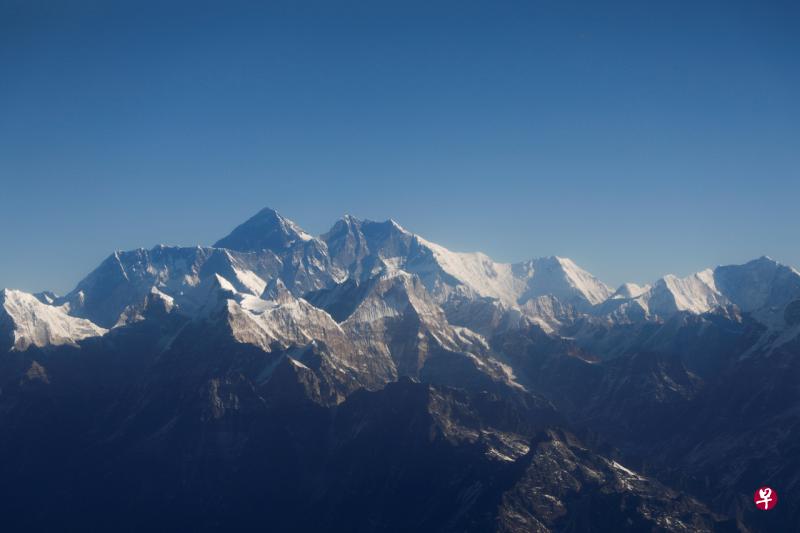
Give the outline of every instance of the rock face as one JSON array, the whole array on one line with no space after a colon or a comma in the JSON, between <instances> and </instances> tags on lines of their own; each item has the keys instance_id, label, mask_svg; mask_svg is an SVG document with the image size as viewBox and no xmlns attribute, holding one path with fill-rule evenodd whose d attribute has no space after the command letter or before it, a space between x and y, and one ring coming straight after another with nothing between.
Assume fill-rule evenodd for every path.
<instances>
[{"instance_id":1,"label":"rock face","mask_svg":"<svg viewBox=\"0 0 800 533\"><path fill-rule=\"evenodd\" d=\"M64 297L4 290L0 302L0 471L6 487L0 506L11 530L180 530L409 531L785 531L800 521L800 500L791 492L800 482L800 386L800 272L765 257L740 265L717 267L681 279L670 275L645 286L626 284L615 291L566 258L548 257L512 264L496 263L482 253L455 253L409 232L394 221L372 222L346 216L317 238L273 210L264 209L211 247L166 247L114 253ZM751 491L768 482L780 493L780 509L761 514L752 506Z\"/></svg>"},{"instance_id":2,"label":"rock face","mask_svg":"<svg viewBox=\"0 0 800 533\"><path fill-rule=\"evenodd\" d=\"M615 461L593 454L571 435L551 430L533 439L531 451L520 462L524 470L511 489L504 493L497 518L497 532L521 532L562 530L579 531L685 531L690 532L736 530L735 520L722 521L708 513L707 509L696 500L671 490L659 483L627 468Z\"/></svg>"}]
</instances>

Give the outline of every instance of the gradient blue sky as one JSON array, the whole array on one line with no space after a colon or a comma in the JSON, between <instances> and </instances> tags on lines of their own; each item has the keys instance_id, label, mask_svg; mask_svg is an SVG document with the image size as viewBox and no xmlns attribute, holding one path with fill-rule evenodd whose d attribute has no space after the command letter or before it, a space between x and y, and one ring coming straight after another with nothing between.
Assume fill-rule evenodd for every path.
<instances>
[{"instance_id":1,"label":"gradient blue sky","mask_svg":"<svg viewBox=\"0 0 800 533\"><path fill-rule=\"evenodd\" d=\"M796 2L574 2L570 1L484 2L80 2L0 0L0 286L65 292L113 250L168 244L210 244L264 206L272 206L314 234L324 232L343 213L380 220L392 217L411 230L458 251L481 250L504 262L551 254L568 256L610 284L648 281L669 272L683 275L708 266L743 261L763 254L800 266L800 10Z\"/></svg>"}]
</instances>

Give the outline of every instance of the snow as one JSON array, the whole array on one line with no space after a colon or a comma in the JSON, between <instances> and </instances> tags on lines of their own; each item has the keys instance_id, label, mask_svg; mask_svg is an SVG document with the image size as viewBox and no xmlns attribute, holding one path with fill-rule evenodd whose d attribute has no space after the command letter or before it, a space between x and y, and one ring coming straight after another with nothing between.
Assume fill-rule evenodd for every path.
<instances>
[{"instance_id":1,"label":"snow","mask_svg":"<svg viewBox=\"0 0 800 533\"><path fill-rule=\"evenodd\" d=\"M588 272L579 267L570 259L556 256L555 259L561 266L566 278L574 288L578 290L591 304L596 305L604 301L610 296L611 292L610 288Z\"/></svg>"},{"instance_id":2,"label":"snow","mask_svg":"<svg viewBox=\"0 0 800 533\"><path fill-rule=\"evenodd\" d=\"M497 263L481 252L465 253L453 252L439 245L416 236L419 243L431 250L436 261L443 271L455 278L481 296L496 298L507 305L515 305L517 299L525 287L525 282L513 276L511 264Z\"/></svg>"},{"instance_id":3,"label":"snow","mask_svg":"<svg viewBox=\"0 0 800 533\"><path fill-rule=\"evenodd\" d=\"M684 278L678 278L672 275L668 275L662 278L664 284L673 296L677 309L689 311L698 314L707 312L717 306L725 304L729 302L716 288L712 269L707 269Z\"/></svg>"},{"instance_id":4,"label":"snow","mask_svg":"<svg viewBox=\"0 0 800 533\"><path fill-rule=\"evenodd\" d=\"M695 314L707 313L722 306L735 305L744 312L750 313L757 320L773 329L784 328L783 310L788 303L800 297L800 274L794 269L780 264L766 257L762 257L744 264L723 266L701 271L682 278L669 274L658 280L639 295L634 296L632 284L621 287L611 299L629 301L614 310L611 315L618 316L632 311L631 305L636 305L643 309L647 318L664 318L678 311L685 311ZM627 287L630 297L625 298L623 287Z\"/></svg>"},{"instance_id":5,"label":"snow","mask_svg":"<svg viewBox=\"0 0 800 533\"><path fill-rule=\"evenodd\" d=\"M640 315L635 310L636 306L643 311L643 316L649 319L659 318L663 319L679 311L685 311L695 314L707 313L718 307L732 302L717 288L713 269L707 269L682 278L669 274L661 278L650 286L640 287L633 284L627 284L620 288L611 299L616 300L630 300L611 313L618 318L627 314L634 318ZM625 297L627 291L631 296ZM643 289L637 294L637 289Z\"/></svg>"},{"instance_id":6,"label":"snow","mask_svg":"<svg viewBox=\"0 0 800 533\"><path fill-rule=\"evenodd\" d=\"M390 270L374 281L369 293L346 320L349 324L374 322L385 319L402 316L411 305L421 318L430 318L443 315L441 310L436 307L434 303L421 298L416 294L422 288L414 284L414 277L402 270Z\"/></svg>"},{"instance_id":7,"label":"snow","mask_svg":"<svg viewBox=\"0 0 800 533\"><path fill-rule=\"evenodd\" d=\"M279 304L275 301L262 299L258 297L249 295L245 295L240 302L242 308L256 315L260 315L269 310L274 308Z\"/></svg>"},{"instance_id":8,"label":"snow","mask_svg":"<svg viewBox=\"0 0 800 533\"><path fill-rule=\"evenodd\" d=\"M161 291L156 287L151 287L151 295L163 301L164 303L165 309L167 312L171 312L175 306L174 298L165 293Z\"/></svg>"},{"instance_id":9,"label":"snow","mask_svg":"<svg viewBox=\"0 0 800 533\"><path fill-rule=\"evenodd\" d=\"M198 319L232 302L242 337L252 336L257 344L266 346L271 342L305 342L342 328L328 314L298 297L311 289L329 288L334 280L343 281L351 271L359 282L384 284L362 301L346 321L351 326L387 322L406 313L410 305L431 330L432 336L453 347L468 345L488 350L485 340L448 324L442 309L461 299L489 298L554 334L584 313L603 317L611 322L661 319L679 311L706 313L721 305L734 304L775 329L784 327L783 310L788 302L800 298L800 273L763 256L745 265L709 269L681 278L670 274L650 285L624 284L615 292L570 259L554 255L514 264L497 262L481 252L455 252L412 233L393 220L377 224L359 236L359 247L369 241L368 256L355 254L358 264L332 267L327 245L302 230L298 225L267 208L231 233L255 244L264 241L264 231L275 232L275 250L249 248L242 251L201 247L183 248L160 245L152 249L115 252L66 297L50 301L43 297L32 304L15 292L4 292L5 312L15 316L15 344L73 343L87 336L103 334L106 330L91 322L71 315L87 316L106 327L129 323L119 317L143 317L151 295L163 301L166 308ZM297 255L307 248L293 243L313 241L321 243L312 255ZM352 231L361 231L362 223L347 215L343 218ZM292 292L284 288L280 276L285 275Z\"/></svg>"},{"instance_id":10,"label":"snow","mask_svg":"<svg viewBox=\"0 0 800 533\"><path fill-rule=\"evenodd\" d=\"M402 233L410 234L412 233L408 231L397 222L393 219L391 217L388 221L395 229Z\"/></svg>"},{"instance_id":11,"label":"snow","mask_svg":"<svg viewBox=\"0 0 800 533\"><path fill-rule=\"evenodd\" d=\"M303 299L294 297L287 293L282 293L280 300L266 300L250 295L231 295L227 301L228 320L235 338L240 342L251 344L271 352L271 344L276 342L285 347L295 344L304 345L319 339L330 345L343 344L344 331L327 312L315 307Z\"/></svg>"},{"instance_id":12,"label":"snow","mask_svg":"<svg viewBox=\"0 0 800 533\"><path fill-rule=\"evenodd\" d=\"M465 253L453 252L439 245L416 236L419 243L431 250L436 261L443 271L459 281L480 296L496 298L508 306L516 307L528 292L532 296L550 294L563 297L568 292L576 293L593 306L606 300L612 292L606 285L567 258L557 257L539 259L516 265L496 262L481 252ZM546 263L553 275L544 274L545 268L537 277L537 271ZM549 277L536 287L535 292L530 293L532 283L541 281L544 275Z\"/></svg>"},{"instance_id":13,"label":"snow","mask_svg":"<svg viewBox=\"0 0 800 533\"><path fill-rule=\"evenodd\" d=\"M88 320L74 317L68 315L64 306L58 307L43 303L31 294L16 290L5 289L2 293L2 308L13 324L13 350L18 351L24 351L31 346L44 347L50 345L77 345L78 341L88 338L105 335L107 330L96 325Z\"/></svg>"},{"instance_id":14,"label":"snow","mask_svg":"<svg viewBox=\"0 0 800 533\"><path fill-rule=\"evenodd\" d=\"M497 263L481 252L467 253L455 252L407 232L414 237L420 245L430 251L433 261L428 266L416 260L413 265L408 265L405 258L384 258L384 262L394 269L405 269L420 276L440 304L453 295L472 297L476 296L495 298L510 308L519 310L549 331L556 331L570 311L564 304L577 305L580 312L591 312L585 304L596 307L609 300L630 300L613 314L618 319L630 312L629 320L663 318L679 311L701 314L732 303L749 312L757 319L771 327L782 327L782 310L789 301L800 298L800 274L796 269L783 266L766 256L742 265L703 270L682 278L669 274L651 285L624 284L615 292L591 274L578 266L570 259L558 256L541 258L517 264ZM718 282L721 270L734 271L734 278L741 282L721 288ZM437 276L437 268L460 284L466 291L458 291L451 281ZM543 296L555 297L558 303L542 301ZM391 221L395 228L405 232L399 224Z\"/></svg>"},{"instance_id":15,"label":"snow","mask_svg":"<svg viewBox=\"0 0 800 533\"><path fill-rule=\"evenodd\" d=\"M251 271L232 267L237 280L254 295L258 295L262 294L268 283Z\"/></svg>"},{"instance_id":16,"label":"snow","mask_svg":"<svg viewBox=\"0 0 800 533\"><path fill-rule=\"evenodd\" d=\"M622 299L635 298L650 290L651 286L647 285L641 286L635 283L629 283L625 283L619 287L615 293L610 297L613 299Z\"/></svg>"},{"instance_id":17,"label":"snow","mask_svg":"<svg viewBox=\"0 0 800 533\"><path fill-rule=\"evenodd\" d=\"M283 216L276 212L274 214L279 222L282 230L287 234L291 234L303 241L310 241L315 238L309 234L293 221Z\"/></svg>"},{"instance_id":18,"label":"snow","mask_svg":"<svg viewBox=\"0 0 800 533\"><path fill-rule=\"evenodd\" d=\"M221 289L228 292L235 294L238 292L230 281L229 281L224 277L219 274L214 273L214 278Z\"/></svg>"}]
</instances>

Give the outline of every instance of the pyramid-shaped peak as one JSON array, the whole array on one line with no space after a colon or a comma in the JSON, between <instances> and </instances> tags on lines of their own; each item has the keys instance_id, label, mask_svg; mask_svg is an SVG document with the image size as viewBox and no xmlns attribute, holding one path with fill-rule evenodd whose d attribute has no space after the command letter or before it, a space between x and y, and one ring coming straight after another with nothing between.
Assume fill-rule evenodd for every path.
<instances>
[{"instance_id":1,"label":"pyramid-shaped peak","mask_svg":"<svg viewBox=\"0 0 800 533\"><path fill-rule=\"evenodd\" d=\"M783 266L777 261L771 257L766 255L762 255L761 257L749 261L746 265L754 265L775 266Z\"/></svg>"},{"instance_id":2,"label":"pyramid-shaped peak","mask_svg":"<svg viewBox=\"0 0 800 533\"><path fill-rule=\"evenodd\" d=\"M253 251L264 250L281 251L290 247L298 241L307 241L313 238L295 223L281 215L272 208L264 208L245 222L237 227L227 236L215 243L213 247L242 251Z\"/></svg>"}]
</instances>

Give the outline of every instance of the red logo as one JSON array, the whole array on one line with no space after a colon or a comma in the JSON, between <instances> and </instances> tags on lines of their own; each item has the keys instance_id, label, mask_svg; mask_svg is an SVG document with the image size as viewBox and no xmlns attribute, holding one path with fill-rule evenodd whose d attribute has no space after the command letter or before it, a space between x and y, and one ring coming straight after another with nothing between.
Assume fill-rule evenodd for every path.
<instances>
[{"instance_id":1,"label":"red logo","mask_svg":"<svg viewBox=\"0 0 800 533\"><path fill-rule=\"evenodd\" d=\"M768 511L774 509L778 502L778 496L776 491L769 487L762 487L755 491L753 499L757 508L764 511Z\"/></svg>"}]
</instances>

